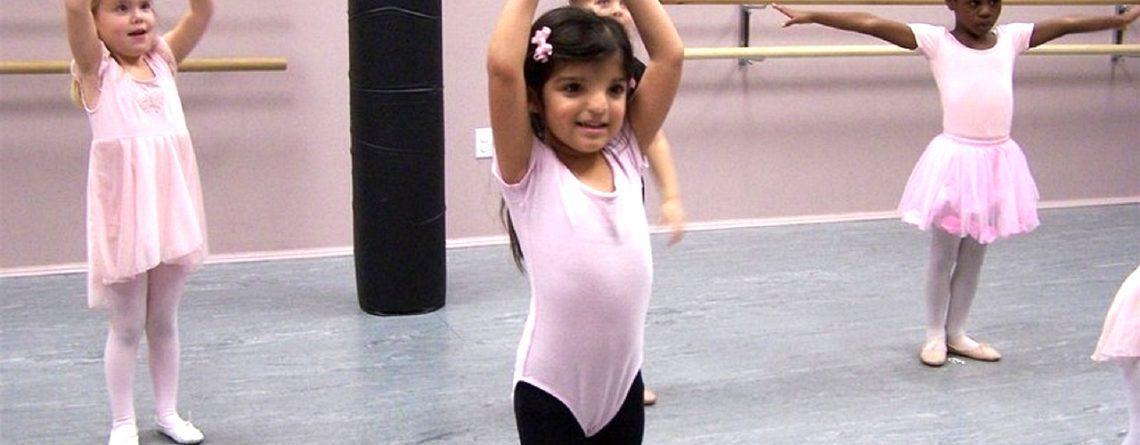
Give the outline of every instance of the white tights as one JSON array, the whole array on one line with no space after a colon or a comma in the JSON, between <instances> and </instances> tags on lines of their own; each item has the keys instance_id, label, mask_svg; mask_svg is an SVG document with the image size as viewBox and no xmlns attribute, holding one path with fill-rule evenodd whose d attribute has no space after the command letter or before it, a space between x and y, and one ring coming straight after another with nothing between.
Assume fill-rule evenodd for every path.
<instances>
[{"instance_id":1,"label":"white tights","mask_svg":"<svg viewBox=\"0 0 1140 445\"><path fill-rule=\"evenodd\" d=\"M1129 431L1122 444L1123 445L1140 445L1140 357L1129 357L1131 358L1120 359L1119 363L1122 370L1125 381L1129 403Z\"/></svg>"},{"instance_id":2,"label":"white tights","mask_svg":"<svg viewBox=\"0 0 1140 445\"><path fill-rule=\"evenodd\" d=\"M971 348L977 346L965 334L965 325L978 285L978 281L987 246L968 237L962 238L934 227L929 260L926 273L926 297L927 341L948 340L955 342L960 347Z\"/></svg>"},{"instance_id":3,"label":"white tights","mask_svg":"<svg viewBox=\"0 0 1140 445\"><path fill-rule=\"evenodd\" d=\"M144 332L147 339L149 364L153 383L156 419L168 419L170 415L178 416L176 410L180 360L177 320L177 310L190 269L184 266L162 264L128 282L109 285L109 314L110 326L105 349L105 376L110 398L113 421L112 427L135 423L133 392L136 358L139 344Z\"/></svg>"}]
</instances>

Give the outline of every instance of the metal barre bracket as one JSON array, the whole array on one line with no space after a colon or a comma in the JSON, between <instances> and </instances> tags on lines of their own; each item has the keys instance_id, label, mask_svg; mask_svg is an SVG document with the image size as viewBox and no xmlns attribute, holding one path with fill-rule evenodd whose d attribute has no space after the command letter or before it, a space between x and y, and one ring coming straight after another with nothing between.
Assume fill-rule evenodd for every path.
<instances>
[{"instance_id":1,"label":"metal barre bracket","mask_svg":"<svg viewBox=\"0 0 1140 445\"><path fill-rule=\"evenodd\" d=\"M1118 29L1114 31L1113 40L1113 44L1124 44L1124 29ZM1129 6L1124 4L1116 5L1116 13L1121 16L1129 10ZM1114 64L1121 61L1126 56L1122 55L1111 55L1111 60Z\"/></svg>"},{"instance_id":2,"label":"metal barre bracket","mask_svg":"<svg viewBox=\"0 0 1140 445\"><path fill-rule=\"evenodd\" d=\"M751 11L757 9L763 9L767 8L768 4L758 5L742 4L739 9L740 15L740 32L739 47L750 47L750 35ZM746 67L752 64L753 61L763 61L763 58L754 59L742 58L737 60L740 67Z\"/></svg>"}]
</instances>

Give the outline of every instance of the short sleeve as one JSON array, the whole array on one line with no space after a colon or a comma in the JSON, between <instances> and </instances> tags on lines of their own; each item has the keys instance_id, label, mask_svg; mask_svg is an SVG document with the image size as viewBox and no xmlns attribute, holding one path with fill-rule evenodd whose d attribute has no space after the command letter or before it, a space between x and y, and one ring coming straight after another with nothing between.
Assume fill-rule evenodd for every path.
<instances>
[{"instance_id":1,"label":"short sleeve","mask_svg":"<svg viewBox=\"0 0 1140 445\"><path fill-rule=\"evenodd\" d=\"M1014 50L1019 54L1023 53L1029 49L1029 44L1033 33L1034 27L1034 23L1013 23L999 26L999 36L1004 36L1009 39Z\"/></svg>"},{"instance_id":2,"label":"short sleeve","mask_svg":"<svg viewBox=\"0 0 1140 445\"><path fill-rule=\"evenodd\" d=\"M908 24L914 35L918 46L917 50L929 59L935 57L938 52L942 38L946 31L944 27L925 24Z\"/></svg>"},{"instance_id":3,"label":"short sleeve","mask_svg":"<svg viewBox=\"0 0 1140 445\"><path fill-rule=\"evenodd\" d=\"M545 154L544 147L536 138L532 146L532 150L527 168L519 182L514 184L509 184L504 181L497 160L497 155L493 153L491 165L492 173L500 185L504 199L514 203L524 201L532 182L531 178L535 176L535 171L541 168L537 165L542 161L541 157Z\"/></svg>"},{"instance_id":4,"label":"short sleeve","mask_svg":"<svg viewBox=\"0 0 1140 445\"><path fill-rule=\"evenodd\" d=\"M112 61L110 54L106 47L102 45L102 56L99 67L97 70L96 78L99 79L98 85L101 90L103 81L102 80L111 65ZM80 82L80 76L76 62L76 61L72 59L69 66L69 71L73 82ZM79 89L79 93L83 108L88 112L93 112L97 107L93 108L88 106L84 97L83 99L82 89Z\"/></svg>"},{"instance_id":5,"label":"short sleeve","mask_svg":"<svg viewBox=\"0 0 1140 445\"><path fill-rule=\"evenodd\" d=\"M109 51L105 46L101 45L102 53L102 57L97 75L100 79L104 75L108 67L108 64L111 60ZM69 68L70 73L73 79L79 80L79 74L77 65L75 60L72 58Z\"/></svg>"},{"instance_id":6,"label":"short sleeve","mask_svg":"<svg viewBox=\"0 0 1140 445\"><path fill-rule=\"evenodd\" d=\"M159 37L154 49L152 51L170 67L172 73L178 73L178 63L172 51L164 37Z\"/></svg>"},{"instance_id":7,"label":"short sleeve","mask_svg":"<svg viewBox=\"0 0 1140 445\"><path fill-rule=\"evenodd\" d=\"M647 158L643 152L640 144L637 140L632 128L627 121L620 132L611 142L607 149L611 151L616 159L622 159L621 164L633 167L633 169L642 174L648 170L650 166Z\"/></svg>"}]
</instances>

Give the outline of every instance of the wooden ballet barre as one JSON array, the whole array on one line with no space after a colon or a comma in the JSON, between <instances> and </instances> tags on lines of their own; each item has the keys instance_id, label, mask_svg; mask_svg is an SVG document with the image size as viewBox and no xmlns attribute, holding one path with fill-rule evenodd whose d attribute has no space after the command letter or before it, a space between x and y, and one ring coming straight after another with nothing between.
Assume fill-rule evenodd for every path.
<instances>
[{"instance_id":1,"label":"wooden ballet barre","mask_svg":"<svg viewBox=\"0 0 1140 445\"><path fill-rule=\"evenodd\" d=\"M788 0L784 1L734 0L659 0L663 5L764 5L775 3L786 5L945 5L945 0ZM1060 6L1072 6L1140 4L1140 0L1003 0L1002 5Z\"/></svg>"},{"instance_id":2,"label":"wooden ballet barre","mask_svg":"<svg viewBox=\"0 0 1140 445\"><path fill-rule=\"evenodd\" d=\"M283 71L287 69L287 60L283 58L196 58L184 60L179 66L179 72L216 72L239 71ZM15 74L67 74L70 69L70 61L0 61L0 75Z\"/></svg>"},{"instance_id":3,"label":"wooden ballet barre","mask_svg":"<svg viewBox=\"0 0 1140 445\"><path fill-rule=\"evenodd\" d=\"M735 59L790 58L853 57L878 56L894 56L917 55L917 52L889 45L832 45L828 46L800 45L794 46L742 47L707 48L685 48L685 60ZM1030 49L1026 54L1037 55L1095 55L1140 56L1140 44L1049 44Z\"/></svg>"}]
</instances>

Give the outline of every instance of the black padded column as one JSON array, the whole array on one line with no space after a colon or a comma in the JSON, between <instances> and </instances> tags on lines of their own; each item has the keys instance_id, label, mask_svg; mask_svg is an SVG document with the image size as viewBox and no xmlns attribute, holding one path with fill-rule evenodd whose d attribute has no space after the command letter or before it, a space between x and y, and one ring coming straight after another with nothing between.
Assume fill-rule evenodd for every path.
<instances>
[{"instance_id":1,"label":"black padded column","mask_svg":"<svg viewBox=\"0 0 1140 445\"><path fill-rule=\"evenodd\" d=\"M350 95L353 175L354 244L357 290L360 307L364 312L380 315L424 313L444 306L446 285L443 98L441 0L349 0Z\"/></svg>"}]
</instances>

